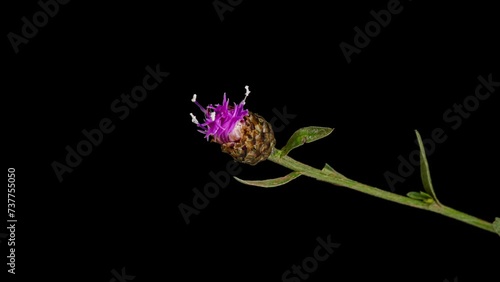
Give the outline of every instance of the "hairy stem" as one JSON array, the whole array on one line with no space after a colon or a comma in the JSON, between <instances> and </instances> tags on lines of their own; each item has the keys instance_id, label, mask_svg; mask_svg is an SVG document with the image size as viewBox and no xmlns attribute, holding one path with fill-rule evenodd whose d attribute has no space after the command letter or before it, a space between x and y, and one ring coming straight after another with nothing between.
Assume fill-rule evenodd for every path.
<instances>
[{"instance_id":1,"label":"hairy stem","mask_svg":"<svg viewBox=\"0 0 500 282\"><path fill-rule=\"evenodd\" d=\"M280 150L274 149L268 160L272 161L278 164L312 178L339 186L345 187L367 194L380 198L401 204L417 208L434 212L491 232L495 233L492 223L486 221L435 202L429 204L419 200L414 199L374 187L352 180L332 170L320 170L292 159L288 156L284 156Z\"/></svg>"}]
</instances>

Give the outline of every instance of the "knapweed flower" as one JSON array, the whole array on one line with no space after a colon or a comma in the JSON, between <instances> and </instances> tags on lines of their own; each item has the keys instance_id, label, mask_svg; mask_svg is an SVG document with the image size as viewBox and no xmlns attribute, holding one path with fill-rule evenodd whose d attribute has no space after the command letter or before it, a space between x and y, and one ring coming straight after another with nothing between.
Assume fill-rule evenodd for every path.
<instances>
[{"instance_id":1,"label":"knapweed flower","mask_svg":"<svg viewBox=\"0 0 500 282\"><path fill-rule=\"evenodd\" d=\"M246 99L250 93L248 86L245 86L246 91L244 99L238 104L230 105L225 93L224 94L222 104L209 105L205 108L198 103L196 94L193 95L192 101L200 108L204 115L203 123L198 122L197 118L191 112L192 121L200 128L198 131L204 134L207 140L220 144L222 151L229 154L238 162L254 165L261 161L266 160L272 152L276 142L271 125L261 116L244 109Z\"/></svg>"}]
</instances>

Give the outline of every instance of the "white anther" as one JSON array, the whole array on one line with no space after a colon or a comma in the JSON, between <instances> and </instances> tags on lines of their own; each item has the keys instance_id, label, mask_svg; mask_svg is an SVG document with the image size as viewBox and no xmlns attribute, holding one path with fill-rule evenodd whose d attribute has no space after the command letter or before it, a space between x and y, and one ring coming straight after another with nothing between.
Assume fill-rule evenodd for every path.
<instances>
[{"instance_id":1,"label":"white anther","mask_svg":"<svg viewBox=\"0 0 500 282\"><path fill-rule=\"evenodd\" d=\"M190 114L192 118L192 121L193 123L198 125L199 123L196 117L191 113Z\"/></svg>"},{"instance_id":2,"label":"white anther","mask_svg":"<svg viewBox=\"0 0 500 282\"><path fill-rule=\"evenodd\" d=\"M246 100L246 99L250 93L251 91L250 92L249 87L247 84L245 87L246 90L245 97L242 102L244 105Z\"/></svg>"},{"instance_id":3,"label":"white anther","mask_svg":"<svg viewBox=\"0 0 500 282\"><path fill-rule=\"evenodd\" d=\"M215 119L216 112L215 114L215 112L211 112L210 115L212 121L216 120Z\"/></svg>"},{"instance_id":4,"label":"white anther","mask_svg":"<svg viewBox=\"0 0 500 282\"><path fill-rule=\"evenodd\" d=\"M196 94L193 94L193 98L191 100L192 102L196 102L197 96Z\"/></svg>"}]
</instances>

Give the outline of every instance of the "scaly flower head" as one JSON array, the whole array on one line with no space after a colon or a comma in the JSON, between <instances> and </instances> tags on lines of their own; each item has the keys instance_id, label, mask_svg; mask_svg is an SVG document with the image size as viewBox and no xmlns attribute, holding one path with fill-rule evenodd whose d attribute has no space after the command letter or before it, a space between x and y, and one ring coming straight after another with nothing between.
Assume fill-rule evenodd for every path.
<instances>
[{"instance_id":1,"label":"scaly flower head","mask_svg":"<svg viewBox=\"0 0 500 282\"><path fill-rule=\"evenodd\" d=\"M248 86L245 86L246 90L245 97L239 104L229 105L229 101L224 93L223 101L221 105L209 105L205 108L196 101L196 93L193 97L192 101L200 108L204 115L204 119L203 123L198 122L197 118L191 113L192 121L200 128L198 131L204 134L208 141L212 135L211 141L220 144L223 152L229 154L238 162L254 165L268 158L272 151L276 142L271 125L261 116L244 109L245 101L250 92Z\"/></svg>"}]
</instances>

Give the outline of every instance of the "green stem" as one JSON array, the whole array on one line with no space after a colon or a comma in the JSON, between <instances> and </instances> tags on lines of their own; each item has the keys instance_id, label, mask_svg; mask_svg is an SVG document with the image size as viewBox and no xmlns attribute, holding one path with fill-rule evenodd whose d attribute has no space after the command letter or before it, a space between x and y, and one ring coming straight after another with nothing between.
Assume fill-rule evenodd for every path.
<instances>
[{"instance_id":1,"label":"green stem","mask_svg":"<svg viewBox=\"0 0 500 282\"><path fill-rule=\"evenodd\" d=\"M332 170L320 170L297 161L287 156L282 156L282 152L275 148L267 160L269 160L309 177L339 186L350 188L357 191L397 203L437 213L488 231L495 233L492 223L483 220L435 202L429 204L419 200L414 199L364 184L345 177Z\"/></svg>"}]
</instances>

